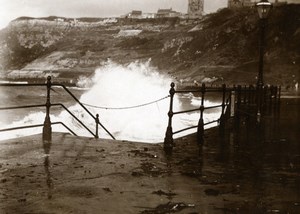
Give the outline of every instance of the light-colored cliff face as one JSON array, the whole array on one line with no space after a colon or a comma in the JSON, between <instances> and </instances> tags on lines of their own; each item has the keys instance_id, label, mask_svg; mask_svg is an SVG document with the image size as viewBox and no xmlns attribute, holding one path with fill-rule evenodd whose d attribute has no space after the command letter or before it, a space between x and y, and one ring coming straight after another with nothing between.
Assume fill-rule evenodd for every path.
<instances>
[{"instance_id":1,"label":"light-colored cliff face","mask_svg":"<svg viewBox=\"0 0 300 214\"><path fill-rule=\"evenodd\" d=\"M161 71L166 72L180 79L190 78L197 81L207 77L213 79L217 78L222 81L229 78L231 83L254 83L258 65L258 58L257 54L259 33L257 12L249 8L238 10L224 9L215 14L208 15L198 22L189 20L175 20L153 19L144 20L112 19L96 19L92 18L76 19L53 18L37 19L23 18L12 22L8 28L0 32L0 70L8 70L37 71L50 71L70 73L74 75L83 74L90 75L96 68L109 59L118 64L128 64L134 61L148 61L151 57L151 63ZM265 74L266 82L279 84L282 77L286 79L298 76L299 70L300 49L299 36L299 22L294 22L300 18L300 10L299 5L286 5L273 10L272 17L269 21L266 36Z\"/></svg>"},{"instance_id":2,"label":"light-colored cliff face","mask_svg":"<svg viewBox=\"0 0 300 214\"><path fill-rule=\"evenodd\" d=\"M76 19L69 19L57 18L53 20L37 19L24 19L12 21L9 26L9 27L14 28L28 28L34 30L38 30L46 26L51 28L52 27L58 29L63 28L61 29L76 27L95 27L111 25L112 24L117 23L117 19L113 18L102 19L101 21L90 22L80 21Z\"/></svg>"},{"instance_id":3,"label":"light-colored cliff face","mask_svg":"<svg viewBox=\"0 0 300 214\"><path fill-rule=\"evenodd\" d=\"M39 45L45 48L49 47L58 41L62 38L64 34L62 33L54 33L50 31L52 30L45 30L44 33L35 33L35 34L24 32L20 32L17 36L18 43L23 47L25 48L29 48L29 49L37 45Z\"/></svg>"},{"instance_id":4,"label":"light-colored cliff face","mask_svg":"<svg viewBox=\"0 0 300 214\"><path fill-rule=\"evenodd\" d=\"M166 41L164 44L164 46L161 51L163 52L161 53L163 53L168 50L174 48L176 48L176 53L175 51L174 56L178 56L183 50L181 49L183 45L193 40L193 37L189 36L187 37L183 37L170 40Z\"/></svg>"},{"instance_id":5,"label":"light-colored cliff face","mask_svg":"<svg viewBox=\"0 0 300 214\"><path fill-rule=\"evenodd\" d=\"M150 35L151 37L159 34L170 27L169 22L155 23L150 22L140 23L126 23L126 19L119 23L117 19L111 18L87 22L74 19L68 19L58 18L50 20L25 18L12 21L8 28L8 35L6 39L0 42L0 59L3 61L13 61L18 64L18 58L29 58L30 62L26 63L19 69L32 71L59 70L74 69L74 70L90 68L93 70L109 57L114 56L121 60L128 58L128 50L121 50L126 48L136 49L136 45L143 45L143 41L149 42L149 39L144 39ZM144 57L136 55L135 51L131 51L130 55L139 59ZM161 44L170 39L168 38L161 38ZM173 46L181 45L176 43ZM167 42L166 47L171 42ZM3 68L5 63L1 63Z\"/></svg>"},{"instance_id":6,"label":"light-colored cliff face","mask_svg":"<svg viewBox=\"0 0 300 214\"><path fill-rule=\"evenodd\" d=\"M15 31L16 33L17 40L20 45L25 48L32 48L35 46L40 46L44 48L47 48L54 44L64 37L70 31L77 28L81 30L86 30L86 28L93 28L110 25L117 22L117 20L112 18L108 19L103 19L102 21L92 22L85 22L79 21L75 19L66 19L58 18L54 20L35 19L31 19L19 20L12 21L8 27L11 31Z\"/></svg>"}]
</instances>

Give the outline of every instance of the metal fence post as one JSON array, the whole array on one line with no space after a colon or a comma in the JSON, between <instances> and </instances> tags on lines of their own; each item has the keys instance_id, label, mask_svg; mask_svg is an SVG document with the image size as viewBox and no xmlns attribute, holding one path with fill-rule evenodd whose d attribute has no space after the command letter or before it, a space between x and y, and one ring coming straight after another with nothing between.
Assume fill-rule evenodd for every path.
<instances>
[{"instance_id":1,"label":"metal fence post","mask_svg":"<svg viewBox=\"0 0 300 214\"><path fill-rule=\"evenodd\" d=\"M226 86L224 83L222 86L223 97L222 98L222 110L220 120L220 125L221 129L224 129L225 125L225 104L226 90Z\"/></svg>"},{"instance_id":2,"label":"metal fence post","mask_svg":"<svg viewBox=\"0 0 300 214\"><path fill-rule=\"evenodd\" d=\"M47 93L46 110L46 115L43 128L43 140L47 141L51 141L52 137L52 130L50 116L50 110L51 104L50 99L51 81L51 76L48 76L47 79Z\"/></svg>"},{"instance_id":3,"label":"metal fence post","mask_svg":"<svg viewBox=\"0 0 300 214\"><path fill-rule=\"evenodd\" d=\"M270 105L272 106L273 105L274 91L274 87L272 84L270 87Z\"/></svg>"},{"instance_id":4,"label":"metal fence post","mask_svg":"<svg viewBox=\"0 0 300 214\"><path fill-rule=\"evenodd\" d=\"M244 85L243 96L243 103L246 104L247 102L247 87L248 86Z\"/></svg>"},{"instance_id":5,"label":"metal fence post","mask_svg":"<svg viewBox=\"0 0 300 214\"><path fill-rule=\"evenodd\" d=\"M174 90L175 84L172 82L170 86L171 86L171 88L169 92L170 96L170 105L168 115L169 119L168 121L168 125L165 136L164 143L164 149L166 153L171 153L173 148L173 133L172 126L173 108L173 100L175 92L175 88Z\"/></svg>"},{"instance_id":6,"label":"metal fence post","mask_svg":"<svg viewBox=\"0 0 300 214\"><path fill-rule=\"evenodd\" d=\"M280 105L281 97L281 86L279 86L278 91L278 102Z\"/></svg>"},{"instance_id":7,"label":"metal fence post","mask_svg":"<svg viewBox=\"0 0 300 214\"><path fill-rule=\"evenodd\" d=\"M247 89L247 103L248 105L251 104L251 85L249 85Z\"/></svg>"},{"instance_id":8,"label":"metal fence post","mask_svg":"<svg viewBox=\"0 0 300 214\"><path fill-rule=\"evenodd\" d=\"M242 89L241 85L238 85L237 90L237 98L235 116L235 121L237 126L240 122L241 108L241 98L242 100L241 95Z\"/></svg>"},{"instance_id":9,"label":"metal fence post","mask_svg":"<svg viewBox=\"0 0 300 214\"><path fill-rule=\"evenodd\" d=\"M270 88L268 85L265 85L263 89L264 89L263 104L263 109L265 113L269 113L267 112L268 106L268 95Z\"/></svg>"},{"instance_id":10,"label":"metal fence post","mask_svg":"<svg viewBox=\"0 0 300 214\"><path fill-rule=\"evenodd\" d=\"M251 104L251 99L252 95L251 97L252 93L252 85L248 85L248 90L247 88L248 92L248 95L247 100L248 98L247 103L247 104Z\"/></svg>"},{"instance_id":11,"label":"metal fence post","mask_svg":"<svg viewBox=\"0 0 300 214\"><path fill-rule=\"evenodd\" d=\"M262 114L262 110L263 94L263 90L264 90L262 85L258 85L257 88L257 99L256 97L257 101L256 103L257 105L257 123L260 123L261 122Z\"/></svg>"},{"instance_id":12,"label":"metal fence post","mask_svg":"<svg viewBox=\"0 0 300 214\"><path fill-rule=\"evenodd\" d=\"M236 109L235 111L236 94L235 89L231 91L230 96L230 117L235 117L235 113Z\"/></svg>"},{"instance_id":13,"label":"metal fence post","mask_svg":"<svg viewBox=\"0 0 300 214\"><path fill-rule=\"evenodd\" d=\"M98 131L99 121L99 114L96 114L96 120L95 118L96 126L96 131L95 138L98 139L99 137Z\"/></svg>"},{"instance_id":14,"label":"metal fence post","mask_svg":"<svg viewBox=\"0 0 300 214\"><path fill-rule=\"evenodd\" d=\"M278 90L276 90L276 93L277 97L275 98L276 108L277 106L276 111L277 117L279 117L281 105L281 85L280 87L279 85Z\"/></svg>"},{"instance_id":15,"label":"metal fence post","mask_svg":"<svg viewBox=\"0 0 300 214\"><path fill-rule=\"evenodd\" d=\"M198 123L197 136L198 143L199 145L203 145L204 141L204 122L203 118L204 110L205 110L204 103L206 88L204 83L203 82L201 89L202 96L201 100L200 113L200 118Z\"/></svg>"}]
</instances>

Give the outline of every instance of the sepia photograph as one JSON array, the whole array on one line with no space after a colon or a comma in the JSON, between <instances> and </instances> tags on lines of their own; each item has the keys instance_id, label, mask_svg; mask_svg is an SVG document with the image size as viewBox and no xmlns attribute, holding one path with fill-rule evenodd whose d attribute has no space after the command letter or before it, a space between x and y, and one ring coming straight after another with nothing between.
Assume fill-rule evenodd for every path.
<instances>
[{"instance_id":1,"label":"sepia photograph","mask_svg":"<svg viewBox=\"0 0 300 214\"><path fill-rule=\"evenodd\" d=\"M0 214L157 214L176 213L180 214L277 213L300 214L300 0L72 0L0 0Z\"/></svg>"}]
</instances>

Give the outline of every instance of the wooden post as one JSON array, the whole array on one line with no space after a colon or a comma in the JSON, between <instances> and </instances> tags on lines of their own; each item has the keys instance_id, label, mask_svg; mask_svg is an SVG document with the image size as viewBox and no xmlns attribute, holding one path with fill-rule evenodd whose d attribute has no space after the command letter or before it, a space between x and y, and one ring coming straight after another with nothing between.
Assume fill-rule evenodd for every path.
<instances>
[{"instance_id":1,"label":"wooden post","mask_svg":"<svg viewBox=\"0 0 300 214\"><path fill-rule=\"evenodd\" d=\"M46 109L46 115L43 128L43 141L51 141L52 137L52 130L50 116L50 109L51 105L50 98L51 82L51 78L49 75L47 78L47 92Z\"/></svg>"},{"instance_id":2,"label":"wooden post","mask_svg":"<svg viewBox=\"0 0 300 214\"><path fill-rule=\"evenodd\" d=\"M201 89L202 98L201 99L200 114L200 118L198 123L197 136L197 140L199 145L203 145L204 141L204 122L203 118L204 112L204 103L206 88L204 83L203 82Z\"/></svg>"},{"instance_id":3,"label":"wooden post","mask_svg":"<svg viewBox=\"0 0 300 214\"><path fill-rule=\"evenodd\" d=\"M171 86L171 88L169 92L170 96L170 105L168 115L169 118L168 125L165 136L164 141L164 149L167 154L170 154L172 151L174 142L173 141L173 133L172 126L173 108L173 102L175 91L174 86L175 88L175 84L172 81Z\"/></svg>"}]
</instances>

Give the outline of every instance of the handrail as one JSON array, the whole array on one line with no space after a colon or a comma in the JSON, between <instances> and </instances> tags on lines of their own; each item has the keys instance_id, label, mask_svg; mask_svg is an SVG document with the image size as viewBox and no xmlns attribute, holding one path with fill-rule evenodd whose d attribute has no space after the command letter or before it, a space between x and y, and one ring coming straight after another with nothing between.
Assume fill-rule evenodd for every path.
<instances>
[{"instance_id":1,"label":"handrail","mask_svg":"<svg viewBox=\"0 0 300 214\"><path fill-rule=\"evenodd\" d=\"M66 125L62 122L52 122L54 123L50 123L54 125L59 124L63 125L65 128L75 136L77 136L77 134L73 131Z\"/></svg>"},{"instance_id":2,"label":"handrail","mask_svg":"<svg viewBox=\"0 0 300 214\"><path fill-rule=\"evenodd\" d=\"M199 90L193 89L195 90L177 90L176 93L197 93L202 92L198 89ZM216 88L208 87L206 88L206 92L220 92L220 88ZM233 90L233 88L231 89L232 88L227 88L226 91L229 92L232 90ZM201 90L201 87L200 88Z\"/></svg>"},{"instance_id":3,"label":"handrail","mask_svg":"<svg viewBox=\"0 0 300 214\"><path fill-rule=\"evenodd\" d=\"M180 133L184 131L190 130L191 129L196 128L199 126L197 125L195 126L193 126L182 129L177 131L173 132L173 135L176 134Z\"/></svg>"},{"instance_id":4,"label":"handrail","mask_svg":"<svg viewBox=\"0 0 300 214\"><path fill-rule=\"evenodd\" d=\"M0 83L0 86L13 86L24 87L28 87L35 86L33 87L40 86L45 86L48 84L44 83L27 83L29 84L25 83Z\"/></svg>"},{"instance_id":5,"label":"handrail","mask_svg":"<svg viewBox=\"0 0 300 214\"><path fill-rule=\"evenodd\" d=\"M0 107L0 110L9 110L19 109L30 108L39 107L43 107L47 106L44 104L40 104L42 105L33 105L19 106L5 107Z\"/></svg>"},{"instance_id":6,"label":"handrail","mask_svg":"<svg viewBox=\"0 0 300 214\"><path fill-rule=\"evenodd\" d=\"M54 103L56 104L51 104L51 106L60 106L64 108L74 119L75 117L75 120L81 124L87 131L95 137L97 136L86 126L70 111L68 109L66 106L60 103Z\"/></svg>"},{"instance_id":7,"label":"handrail","mask_svg":"<svg viewBox=\"0 0 300 214\"><path fill-rule=\"evenodd\" d=\"M173 112L173 115L179 114L192 112L201 110L198 108L194 108L196 109L187 110L175 112Z\"/></svg>"},{"instance_id":8,"label":"handrail","mask_svg":"<svg viewBox=\"0 0 300 214\"><path fill-rule=\"evenodd\" d=\"M223 106L222 104L213 106L204 107L204 110L212 109L217 108L219 108Z\"/></svg>"},{"instance_id":9,"label":"handrail","mask_svg":"<svg viewBox=\"0 0 300 214\"><path fill-rule=\"evenodd\" d=\"M55 86L59 86L63 88L78 104L94 119L96 122L96 117L80 102L71 92L67 87L62 84L54 83L51 85ZM98 123L107 133L108 134L115 140L114 136L106 129L102 123L99 122L101 121L97 121Z\"/></svg>"},{"instance_id":10,"label":"handrail","mask_svg":"<svg viewBox=\"0 0 300 214\"><path fill-rule=\"evenodd\" d=\"M192 129L197 128L197 137L199 145L203 144L204 140L204 126L208 125L212 123L223 121L225 113L225 108L229 106L229 101L228 103L229 97L226 101L226 94L230 94L231 90L229 87L228 89L224 83L221 88L213 87L206 87L204 83L202 86L196 89L186 90L175 90L175 84L171 82L171 88L169 92L170 94L170 107L168 115L169 117L169 121L164 142L164 148L167 153L171 152L173 147L173 135ZM201 99L201 103L199 107L194 109L185 110L176 112L173 112L173 98L176 93L181 93L179 94L188 93L200 93ZM189 127L173 132L172 129L172 118L174 115L191 112L195 111L200 111L200 117L198 125ZM204 106L205 94L209 92L222 92L223 95L222 104L213 106ZM215 108L222 108L220 119L206 123L204 123L204 110L214 109Z\"/></svg>"},{"instance_id":11,"label":"handrail","mask_svg":"<svg viewBox=\"0 0 300 214\"><path fill-rule=\"evenodd\" d=\"M50 107L53 106L58 106L58 105L62 107L78 122L91 134L96 138L98 138L98 125L100 125L110 136L111 138L115 140L114 136L111 134L99 120L99 115L95 116L81 103L65 85L57 83L51 83L51 78L52 77L48 76L47 81L47 83L31 83L27 84L23 83L19 84L19 83L15 84L9 83L1 83L0 86L14 86L18 87L37 86L46 86L47 88L47 100L46 104L36 105L13 106L11 107L1 107L0 110L4 110L21 109L25 108L42 107L46 107L46 116L44 124L43 134L43 138L44 138L44 134L47 133L47 139L51 139L51 135L52 131L50 125L56 123L51 123L50 118ZM67 107L61 103L52 104L50 101L50 91L52 86L58 86L63 88L81 107L93 118L96 123L96 134L95 134L85 125L70 111L69 111ZM72 134L76 134L64 125ZM25 128L28 126L24 127Z\"/></svg>"},{"instance_id":12,"label":"handrail","mask_svg":"<svg viewBox=\"0 0 300 214\"><path fill-rule=\"evenodd\" d=\"M97 136L86 126L70 111L69 110L66 106L60 103L55 103L57 104L51 104L51 106L60 106L64 108L72 117L76 119L76 121L80 123L87 131L95 137ZM47 105L43 104L41 105L33 105L21 106L5 107L1 107L0 110L11 110L16 109L29 108L40 107L44 107ZM75 132L71 131L72 134ZM50 124L54 124L56 123L52 123ZM65 127L68 129L70 128ZM78 136L75 134L74 134L74 135ZM1 129L0 131L1 133ZM5 129L4 130L5 132Z\"/></svg>"},{"instance_id":13,"label":"handrail","mask_svg":"<svg viewBox=\"0 0 300 214\"><path fill-rule=\"evenodd\" d=\"M182 130L178 130L174 132L173 131L173 135L180 133L184 131L190 130L191 129L198 128L198 125L194 126L193 126L181 129ZM204 126L209 125L213 123L220 122L220 119L216 119L218 120L214 120L203 124Z\"/></svg>"},{"instance_id":14,"label":"handrail","mask_svg":"<svg viewBox=\"0 0 300 214\"><path fill-rule=\"evenodd\" d=\"M42 124L37 124L39 125L35 125L21 126L15 127L3 129L0 129L0 132L3 132L16 130L28 128L33 128L45 126Z\"/></svg>"},{"instance_id":15,"label":"handrail","mask_svg":"<svg viewBox=\"0 0 300 214\"><path fill-rule=\"evenodd\" d=\"M3 132L17 130L21 129L32 128L42 127L45 125L43 124L35 124L37 125L33 125L23 126L15 127L4 129L0 129L0 132ZM70 132L75 136L77 136L75 132L73 131L66 125L62 122L54 122L50 124L55 125L60 124L62 125Z\"/></svg>"},{"instance_id":16,"label":"handrail","mask_svg":"<svg viewBox=\"0 0 300 214\"><path fill-rule=\"evenodd\" d=\"M214 120L206 123L203 125L209 125L213 123L219 122L220 120L221 119L216 119L218 120Z\"/></svg>"},{"instance_id":17,"label":"handrail","mask_svg":"<svg viewBox=\"0 0 300 214\"><path fill-rule=\"evenodd\" d=\"M167 153L172 152L173 144L173 135L195 128L198 128L197 132L197 136L198 144L202 145L204 141L204 126L217 122L223 131L224 130L225 122L227 118L234 117L236 121L239 121L239 115L243 106L244 105L255 106L257 109L257 121L260 122L261 114L263 110L264 105L268 102L272 104L274 101L275 105L280 102L280 98L281 88L276 87L272 86L255 87L251 85L243 87L239 85L238 86L228 87L224 84L220 87L214 87L212 86L208 87L204 84L198 88L192 87L191 90L175 90L175 84L171 82L170 97L170 106L168 114L169 119L164 141L164 148ZM201 103L199 108L192 109L175 112L173 112L173 99L176 92L181 94L186 93L200 93L201 99ZM183 113L193 112L196 111L200 111L200 118L197 126L193 126L189 127L173 132L172 129L172 119L174 115L182 114ZM218 105L210 106L204 106L204 102L205 96L209 92L217 92L222 93L222 104ZM203 115L205 110L214 109L217 108L222 108L220 118L216 120L205 123L203 121ZM228 93L228 99L225 98Z\"/></svg>"}]
</instances>

